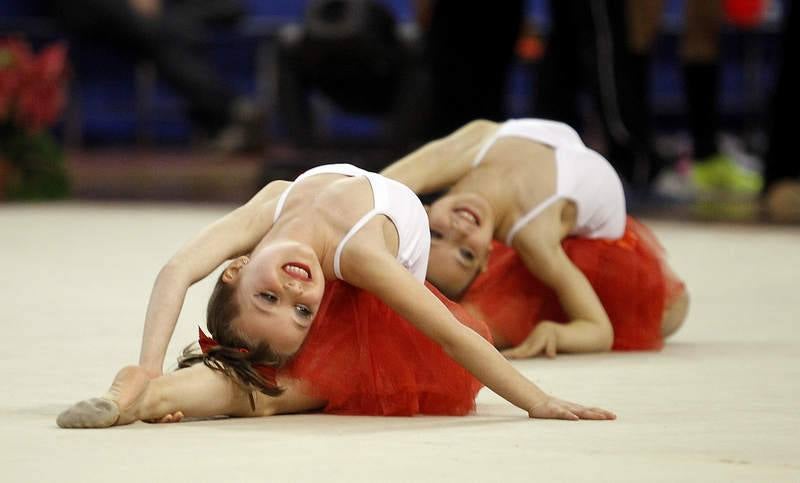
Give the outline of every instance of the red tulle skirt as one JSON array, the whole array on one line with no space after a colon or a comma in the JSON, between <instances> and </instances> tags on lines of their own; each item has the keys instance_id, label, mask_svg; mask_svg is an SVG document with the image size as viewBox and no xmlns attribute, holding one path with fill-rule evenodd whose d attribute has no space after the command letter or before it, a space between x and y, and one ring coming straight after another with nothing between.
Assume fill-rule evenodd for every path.
<instances>
[{"instance_id":1,"label":"red tulle skirt","mask_svg":"<svg viewBox=\"0 0 800 483\"><path fill-rule=\"evenodd\" d=\"M301 350L283 371L291 377L307 382L313 396L327 401L324 411L328 413L358 415L407 416L418 414L447 415L464 415L474 410L476 395L482 386L471 374L446 355L439 345L428 338L373 295L342 282L328 283L320 310ZM447 306L460 322L490 341L490 334L486 325L469 316L460 306L448 300L428 283L428 288Z\"/></svg>"},{"instance_id":2,"label":"red tulle skirt","mask_svg":"<svg viewBox=\"0 0 800 483\"><path fill-rule=\"evenodd\" d=\"M567 255L589 280L608 314L614 329L613 350L656 350L662 348L661 324L665 308L685 291L684 283L666 266L664 251L650 230L629 216L623 238L616 240L601 240L581 238L568 238L561 243ZM487 270L476 279L461 301L462 305L488 325L496 341L504 346L515 346L522 342L541 320L564 322L568 320L554 292L533 276L511 248L496 242L493 247Z\"/></svg>"}]
</instances>

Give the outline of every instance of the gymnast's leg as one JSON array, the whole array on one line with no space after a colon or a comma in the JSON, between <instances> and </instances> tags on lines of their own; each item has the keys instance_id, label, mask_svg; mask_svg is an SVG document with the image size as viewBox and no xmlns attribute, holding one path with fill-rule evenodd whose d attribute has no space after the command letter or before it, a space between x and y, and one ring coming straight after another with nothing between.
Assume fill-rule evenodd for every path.
<instances>
[{"instance_id":1,"label":"gymnast's leg","mask_svg":"<svg viewBox=\"0 0 800 483\"><path fill-rule=\"evenodd\" d=\"M307 388L300 382L288 379L278 381L285 390L280 397L271 397L257 392L253 392L255 409L251 407L248 394L229 378L202 365L198 365L150 380L139 366L128 366L118 373L111 387L104 396L81 401L60 414L57 420L58 425L65 428L97 428L128 424L138 420L164 422L178 422L184 417L200 418L218 416L251 417L303 412L321 408L325 405L325 401L309 396Z\"/></svg>"}]
</instances>

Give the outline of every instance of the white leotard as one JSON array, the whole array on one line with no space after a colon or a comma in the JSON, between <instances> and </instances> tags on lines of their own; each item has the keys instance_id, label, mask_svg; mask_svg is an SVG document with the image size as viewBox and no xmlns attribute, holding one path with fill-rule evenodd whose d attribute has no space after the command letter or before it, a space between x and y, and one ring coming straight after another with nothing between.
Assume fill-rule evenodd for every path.
<instances>
[{"instance_id":1,"label":"white leotard","mask_svg":"<svg viewBox=\"0 0 800 483\"><path fill-rule=\"evenodd\" d=\"M340 261L343 249L352 236L374 217L378 215L383 215L390 219L398 232L398 245L397 260L417 278L420 282L424 282L427 269L430 245L430 232L427 214L417 195L405 185L376 173L370 172L349 164L330 164L316 167L300 175L281 195L275 210L274 221L278 219L291 189L294 185L311 176L322 174L337 174L354 177L363 176L369 181L373 195L373 208L366 213L351 227L338 244L334 256L334 271L337 278L342 279Z\"/></svg>"},{"instance_id":2,"label":"white leotard","mask_svg":"<svg viewBox=\"0 0 800 483\"><path fill-rule=\"evenodd\" d=\"M626 210L624 192L619 176L604 157L584 145L576 131L564 123L538 119L522 119L505 121L495 135L481 148L472 165L477 166L498 138L511 136L529 139L550 146L554 150L556 165L556 192L534 207L514 223L505 240L509 246L518 232L550 205L560 199L569 199L577 205L577 221L570 234L588 238L601 238L616 239L623 235L626 223Z\"/></svg>"}]
</instances>

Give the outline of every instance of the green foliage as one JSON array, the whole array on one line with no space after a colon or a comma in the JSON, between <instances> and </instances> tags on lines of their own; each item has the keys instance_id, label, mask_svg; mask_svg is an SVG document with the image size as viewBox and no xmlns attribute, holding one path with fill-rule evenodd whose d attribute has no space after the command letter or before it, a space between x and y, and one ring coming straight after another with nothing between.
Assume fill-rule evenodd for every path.
<instances>
[{"instance_id":1,"label":"green foliage","mask_svg":"<svg viewBox=\"0 0 800 483\"><path fill-rule=\"evenodd\" d=\"M4 161L10 164L10 175L6 182L5 195L8 199L21 200L48 199L57 199L66 197L70 191L62 150L52 137L50 133L46 131L34 133L28 133L17 127L7 123L0 126L0 162Z\"/></svg>"}]
</instances>

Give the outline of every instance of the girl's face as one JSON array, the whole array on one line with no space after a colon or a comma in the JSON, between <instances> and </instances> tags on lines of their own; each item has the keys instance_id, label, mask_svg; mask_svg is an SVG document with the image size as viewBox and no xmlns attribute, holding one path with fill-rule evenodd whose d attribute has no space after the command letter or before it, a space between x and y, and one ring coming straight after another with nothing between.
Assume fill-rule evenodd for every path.
<instances>
[{"instance_id":1,"label":"girl's face","mask_svg":"<svg viewBox=\"0 0 800 483\"><path fill-rule=\"evenodd\" d=\"M250 339L267 342L273 350L281 354L292 355L299 349L309 330L319 308L325 287L324 276L318 258L310 247L296 242L281 242L263 246L249 257L241 257L231 264L233 280L238 280L236 297L240 308L239 329Z\"/></svg>"},{"instance_id":2,"label":"girl's face","mask_svg":"<svg viewBox=\"0 0 800 483\"><path fill-rule=\"evenodd\" d=\"M431 245L427 276L428 280L447 295L453 297L463 292L479 272L485 269L491 245L494 227L490 206L483 198L469 193L458 193L444 196L432 204L428 209L431 237Z\"/></svg>"}]
</instances>

